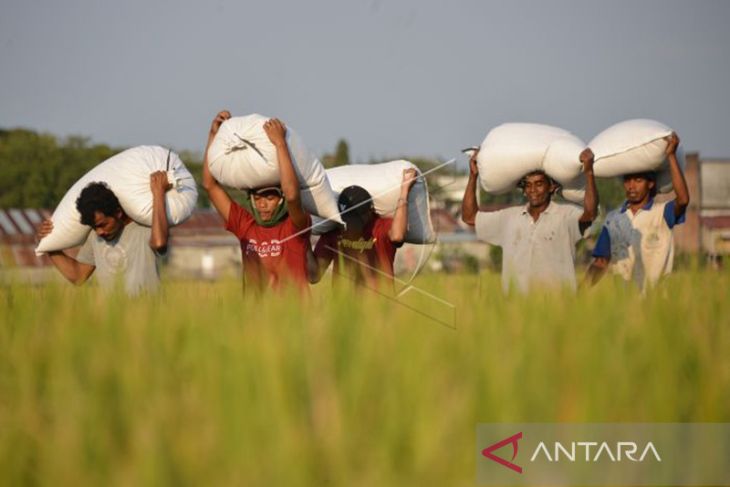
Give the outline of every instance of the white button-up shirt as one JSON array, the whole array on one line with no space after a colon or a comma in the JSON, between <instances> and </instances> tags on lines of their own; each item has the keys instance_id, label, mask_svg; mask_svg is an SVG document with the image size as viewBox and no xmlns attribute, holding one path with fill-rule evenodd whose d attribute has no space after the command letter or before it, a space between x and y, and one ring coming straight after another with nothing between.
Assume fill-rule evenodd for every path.
<instances>
[{"instance_id":1,"label":"white button-up shirt","mask_svg":"<svg viewBox=\"0 0 730 487\"><path fill-rule=\"evenodd\" d=\"M519 291L526 292L532 286L565 286L575 290L576 286L575 269L575 245L582 238L579 221L584 209L574 205L551 202L535 221L529 213L527 207L514 207L492 212L478 212L475 221L476 234L478 238L491 244L501 246L503 250L502 275L502 283L506 293L513 283Z\"/></svg>"}]
</instances>

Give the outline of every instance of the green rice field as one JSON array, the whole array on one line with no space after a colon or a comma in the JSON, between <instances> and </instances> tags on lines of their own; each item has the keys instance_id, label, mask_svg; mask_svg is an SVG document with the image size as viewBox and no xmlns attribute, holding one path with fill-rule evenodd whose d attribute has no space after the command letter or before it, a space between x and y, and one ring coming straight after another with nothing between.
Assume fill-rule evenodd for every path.
<instances>
[{"instance_id":1,"label":"green rice field","mask_svg":"<svg viewBox=\"0 0 730 487\"><path fill-rule=\"evenodd\" d=\"M504 297L496 274L420 276L401 300L319 284L303 302L295 295L243 296L239 282L164 282L161 295L136 299L63 284L34 287L16 284L0 288L0 483L7 485L75 485L469 486L475 484L475 429L479 422L730 422L730 273L686 270L672 276L643 298L632 288L610 279L580 293Z\"/></svg>"}]
</instances>

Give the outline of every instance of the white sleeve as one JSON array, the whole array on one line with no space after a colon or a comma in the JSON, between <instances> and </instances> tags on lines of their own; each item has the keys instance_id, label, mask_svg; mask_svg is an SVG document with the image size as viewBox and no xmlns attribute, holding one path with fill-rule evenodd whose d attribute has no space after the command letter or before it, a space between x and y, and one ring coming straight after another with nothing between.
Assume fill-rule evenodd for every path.
<instances>
[{"instance_id":1,"label":"white sleeve","mask_svg":"<svg viewBox=\"0 0 730 487\"><path fill-rule=\"evenodd\" d=\"M505 217L505 210L497 210L499 211L485 212L478 212L475 219L475 229L477 238L488 243L501 246L504 231Z\"/></svg>"},{"instance_id":2,"label":"white sleeve","mask_svg":"<svg viewBox=\"0 0 730 487\"><path fill-rule=\"evenodd\" d=\"M93 231L89 233L89 234L85 242L81 248L76 256L76 261L83 264L91 265L95 265L95 260L92 245L92 239L96 237Z\"/></svg>"},{"instance_id":3,"label":"white sleeve","mask_svg":"<svg viewBox=\"0 0 730 487\"><path fill-rule=\"evenodd\" d=\"M566 205L565 220L572 242L576 243L585 237L580 230L580 219L584 212L583 208L573 205ZM585 232L589 232L587 228Z\"/></svg>"}]
</instances>

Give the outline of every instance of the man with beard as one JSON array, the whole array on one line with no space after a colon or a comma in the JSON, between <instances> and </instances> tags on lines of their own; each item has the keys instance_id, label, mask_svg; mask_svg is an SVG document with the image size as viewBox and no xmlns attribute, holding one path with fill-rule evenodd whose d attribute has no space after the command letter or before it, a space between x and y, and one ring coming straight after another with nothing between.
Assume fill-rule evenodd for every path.
<instances>
[{"instance_id":1,"label":"man with beard","mask_svg":"<svg viewBox=\"0 0 730 487\"><path fill-rule=\"evenodd\" d=\"M668 143L666 153L671 179L676 196L672 201L660 203L653 201L657 191L655 172L647 172L624 175L624 187L626 194L626 201L621 207L609 213L593 252L594 260L589 269L586 277L594 285L605 273L608 268L628 282L633 280L642 291L655 285L661 276L671 272L673 264L673 242L672 227L685 221L685 212L689 202L689 192L684 176L677 160L676 153L680 140L677 134L673 133L665 139Z\"/></svg>"},{"instance_id":2,"label":"man with beard","mask_svg":"<svg viewBox=\"0 0 730 487\"><path fill-rule=\"evenodd\" d=\"M575 271L575 246L596 216L598 199L593 172L593 152L588 148L579 155L587 182L583 209L571 204L558 204L551 200L559 185L543 171L534 171L524 176L518 185L527 199L527 205L489 212L478 211L476 192L478 169L475 152L470 161L470 174L462 204L462 220L469 225L474 226L479 239L503 248L502 277L503 288L507 293L512 285L524 293L534 287L555 286L565 286L574 290L576 286Z\"/></svg>"}]
</instances>

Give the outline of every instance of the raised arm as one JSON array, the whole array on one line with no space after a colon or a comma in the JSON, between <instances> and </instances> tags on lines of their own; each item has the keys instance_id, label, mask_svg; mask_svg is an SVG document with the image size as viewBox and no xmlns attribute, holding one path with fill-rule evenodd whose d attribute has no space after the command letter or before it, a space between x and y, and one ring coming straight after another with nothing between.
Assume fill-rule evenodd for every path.
<instances>
[{"instance_id":1,"label":"raised arm","mask_svg":"<svg viewBox=\"0 0 730 487\"><path fill-rule=\"evenodd\" d=\"M666 154L669 164L671 179L675 194L674 207L675 216L678 217L684 214L690 199L687 184L682 171L677 160L676 153L680 140L676 133L672 133L670 136L666 137L668 144Z\"/></svg>"},{"instance_id":2,"label":"raised arm","mask_svg":"<svg viewBox=\"0 0 730 487\"><path fill-rule=\"evenodd\" d=\"M205 152L203 168L203 186L208 194L210 200L220 215L227 223L232 200L223 188L212 176L209 169L209 149L222 123L232 117L229 111L221 111L215 117L211 125Z\"/></svg>"},{"instance_id":3,"label":"raised arm","mask_svg":"<svg viewBox=\"0 0 730 487\"><path fill-rule=\"evenodd\" d=\"M476 191L478 175L477 156L479 151L477 149L472 156L469 162L470 170L469 177L462 201L461 216L463 222L471 226L475 226L475 221L478 210L478 205Z\"/></svg>"},{"instance_id":4,"label":"raised arm","mask_svg":"<svg viewBox=\"0 0 730 487\"><path fill-rule=\"evenodd\" d=\"M596 217L599 198L596 186L593 168L594 159L594 155L591 149L587 147L580 155L580 160L583 166L583 171L586 178L586 188L584 198L584 211L579 220L579 226L581 234L590 226Z\"/></svg>"},{"instance_id":5,"label":"raised arm","mask_svg":"<svg viewBox=\"0 0 730 487\"><path fill-rule=\"evenodd\" d=\"M280 181L288 212L292 222L297 229L301 230L309 226L309 220L305 211L302 209L299 186L299 182L295 173L286 139L286 126L279 120L274 118L267 121L264 125L264 129L269 139L276 148L280 174Z\"/></svg>"},{"instance_id":6,"label":"raised arm","mask_svg":"<svg viewBox=\"0 0 730 487\"><path fill-rule=\"evenodd\" d=\"M82 284L91 276L95 269L95 266L87 264L81 263L66 254L62 251L53 251L47 253L52 263L67 280L76 285ZM39 241L44 237L51 233L53 225L51 220L44 220L38 228L37 239Z\"/></svg>"},{"instance_id":7,"label":"raised arm","mask_svg":"<svg viewBox=\"0 0 730 487\"><path fill-rule=\"evenodd\" d=\"M397 202L397 206L393 221L388 233L388 236L392 243L399 244L403 242L407 229L408 207L408 196L411 189L415 183L418 177L417 169L411 168L404 171L400 189L400 195Z\"/></svg>"},{"instance_id":8,"label":"raised arm","mask_svg":"<svg viewBox=\"0 0 730 487\"><path fill-rule=\"evenodd\" d=\"M168 222L166 212L166 193L171 187L165 171L158 171L150 174L150 185L153 196L153 209L151 235L149 244L152 249L159 254L163 254L167 251L168 237Z\"/></svg>"}]
</instances>

